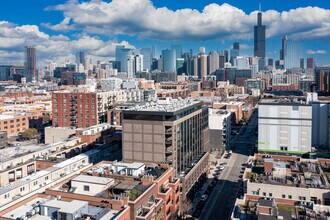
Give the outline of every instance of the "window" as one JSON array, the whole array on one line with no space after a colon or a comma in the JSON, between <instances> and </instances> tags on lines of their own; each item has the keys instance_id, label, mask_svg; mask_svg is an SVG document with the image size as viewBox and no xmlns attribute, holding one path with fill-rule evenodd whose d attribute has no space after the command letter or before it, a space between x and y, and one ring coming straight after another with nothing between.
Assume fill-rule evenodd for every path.
<instances>
[{"instance_id":1,"label":"window","mask_svg":"<svg viewBox=\"0 0 330 220\"><path fill-rule=\"evenodd\" d=\"M266 194L267 193L263 192L263 196L266 196Z\"/></svg>"},{"instance_id":2,"label":"window","mask_svg":"<svg viewBox=\"0 0 330 220\"><path fill-rule=\"evenodd\" d=\"M89 191L90 190L89 186L84 185L84 191Z\"/></svg>"},{"instance_id":3,"label":"window","mask_svg":"<svg viewBox=\"0 0 330 220\"><path fill-rule=\"evenodd\" d=\"M288 195L288 198L291 199L292 199L292 195Z\"/></svg>"},{"instance_id":4,"label":"window","mask_svg":"<svg viewBox=\"0 0 330 220\"><path fill-rule=\"evenodd\" d=\"M252 191L252 194L255 195L259 195L259 191Z\"/></svg>"},{"instance_id":5,"label":"window","mask_svg":"<svg viewBox=\"0 0 330 220\"><path fill-rule=\"evenodd\" d=\"M282 193L282 198L286 198L287 197L283 194Z\"/></svg>"},{"instance_id":6,"label":"window","mask_svg":"<svg viewBox=\"0 0 330 220\"><path fill-rule=\"evenodd\" d=\"M50 178L47 176L46 175L45 180L48 180Z\"/></svg>"},{"instance_id":7,"label":"window","mask_svg":"<svg viewBox=\"0 0 330 220\"><path fill-rule=\"evenodd\" d=\"M272 197L273 196L272 193L269 193L269 197Z\"/></svg>"},{"instance_id":8,"label":"window","mask_svg":"<svg viewBox=\"0 0 330 220\"><path fill-rule=\"evenodd\" d=\"M289 150L288 149L288 147L282 147L281 145L280 150L285 151Z\"/></svg>"},{"instance_id":9,"label":"window","mask_svg":"<svg viewBox=\"0 0 330 220\"><path fill-rule=\"evenodd\" d=\"M23 187L21 188L20 189L21 192L25 190L25 187Z\"/></svg>"},{"instance_id":10,"label":"window","mask_svg":"<svg viewBox=\"0 0 330 220\"><path fill-rule=\"evenodd\" d=\"M300 196L299 195L299 200L304 201L306 200L306 197Z\"/></svg>"},{"instance_id":11,"label":"window","mask_svg":"<svg viewBox=\"0 0 330 220\"><path fill-rule=\"evenodd\" d=\"M292 110L294 111L298 111L299 110L299 106L292 106Z\"/></svg>"}]
</instances>

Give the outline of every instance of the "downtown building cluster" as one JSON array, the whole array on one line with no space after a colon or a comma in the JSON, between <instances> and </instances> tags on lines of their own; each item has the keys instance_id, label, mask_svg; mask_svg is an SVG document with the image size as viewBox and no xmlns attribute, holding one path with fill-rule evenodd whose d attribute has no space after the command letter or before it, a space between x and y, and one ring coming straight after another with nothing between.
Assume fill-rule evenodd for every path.
<instances>
[{"instance_id":1,"label":"downtown building cluster","mask_svg":"<svg viewBox=\"0 0 330 220\"><path fill-rule=\"evenodd\" d=\"M75 60L62 63L50 62L45 69L36 69L36 47L29 46L25 48L25 61L23 66L7 65L0 66L0 85L2 89L0 100L0 177L0 217L6 219L52 218L57 219L171 219L191 214L195 196L204 186L210 173L210 154L229 152L240 147L232 144L232 137L238 134L241 125L249 122L254 112L258 111L258 128L256 144L260 153L249 157L241 183L243 200L237 200L233 217L242 212L246 201L253 201L258 209L258 214L279 217L278 205L300 205L314 213L329 211L329 198L328 162L319 152L328 152L330 140L330 101L326 96L330 91L330 66L316 66L313 58L307 58L307 67L299 53L299 41L287 37L283 37L279 60L266 59L266 26L262 24L262 13L258 12L254 32L254 54L250 57L241 55L240 42L234 42L232 48L207 53L205 47L200 47L198 53L184 52L181 45L173 45L158 56L155 46L138 50L121 45L116 46L114 59L107 61L94 61L83 51L77 51ZM304 154L318 159L304 159L299 156ZM36 130L37 134L29 134L30 130ZM297 187L296 192L291 192L292 187ZM281 156L269 156L274 153Z\"/></svg>"}]
</instances>

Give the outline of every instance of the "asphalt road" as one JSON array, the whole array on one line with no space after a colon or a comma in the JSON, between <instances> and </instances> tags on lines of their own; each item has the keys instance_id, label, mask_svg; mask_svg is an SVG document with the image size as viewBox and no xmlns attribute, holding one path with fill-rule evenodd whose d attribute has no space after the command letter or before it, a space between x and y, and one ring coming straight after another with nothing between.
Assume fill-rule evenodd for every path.
<instances>
[{"instance_id":1,"label":"asphalt road","mask_svg":"<svg viewBox=\"0 0 330 220\"><path fill-rule=\"evenodd\" d=\"M255 130L257 127L257 111L256 109L253 115L249 124L243 126L238 130L239 134L232 139L232 146L235 146L235 149L232 154L226 167L219 177L219 181L215 189L211 195L206 203L199 219L204 220L222 220L229 219L236 199L239 188L239 181L240 177L243 173L242 164L245 164L247 161L248 155L252 153L251 148L254 144L256 140L255 134Z\"/></svg>"}]
</instances>

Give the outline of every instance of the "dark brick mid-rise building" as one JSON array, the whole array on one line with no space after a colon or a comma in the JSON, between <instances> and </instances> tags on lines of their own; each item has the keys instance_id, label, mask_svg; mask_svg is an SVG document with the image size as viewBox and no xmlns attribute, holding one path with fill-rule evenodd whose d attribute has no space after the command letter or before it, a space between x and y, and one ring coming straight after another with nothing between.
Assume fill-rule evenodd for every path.
<instances>
[{"instance_id":1,"label":"dark brick mid-rise building","mask_svg":"<svg viewBox=\"0 0 330 220\"><path fill-rule=\"evenodd\" d=\"M89 127L95 125L97 125L98 121L98 106L97 97L96 93L73 92L67 91L65 92L55 92L52 94L53 122L53 127L73 127L80 128Z\"/></svg>"}]
</instances>

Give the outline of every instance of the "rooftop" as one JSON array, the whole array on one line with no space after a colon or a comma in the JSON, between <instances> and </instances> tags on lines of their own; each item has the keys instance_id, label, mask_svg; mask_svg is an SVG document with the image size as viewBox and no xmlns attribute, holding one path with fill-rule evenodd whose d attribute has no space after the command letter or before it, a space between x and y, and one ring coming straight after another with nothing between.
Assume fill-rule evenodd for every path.
<instances>
[{"instance_id":1,"label":"rooftop","mask_svg":"<svg viewBox=\"0 0 330 220\"><path fill-rule=\"evenodd\" d=\"M267 184L278 185L284 185L289 186L311 188L330 189L329 179L330 175L329 171L330 163L324 162L320 162L317 160L306 160L298 158L293 158L288 157L287 159L271 158L256 158L250 163L251 169L246 171L245 178L249 179L251 182Z\"/></svg>"},{"instance_id":2,"label":"rooftop","mask_svg":"<svg viewBox=\"0 0 330 220\"><path fill-rule=\"evenodd\" d=\"M74 181L90 183L101 184L105 185L111 182L112 181L114 180L110 178L109 178L93 176L82 175L78 175L78 176L71 180Z\"/></svg>"},{"instance_id":3,"label":"rooftop","mask_svg":"<svg viewBox=\"0 0 330 220\"><path fill-rule=\"evenodd\" d=\"M280 98L265 98L260 101L259 104L286 104L303 105L308 105L308 103L306 101L305 97L284 97Z\"/></svg>"},{"instance_id":4,"label":"rooftop","mask_svg":"<svg viewBox=\"0 0 330 220\"><path fill-rule=\"evenodd\" d=\"M169 97L166 98L160 98L159 97L157 101L148 102L142 105L135 105L135 106L128 109L130 111L135 111L160 112L174 112L193 105L201 102L198 101L190 98L184 99L180 98L176 99L168 98Z\"/></svg>"}]
</instances>

